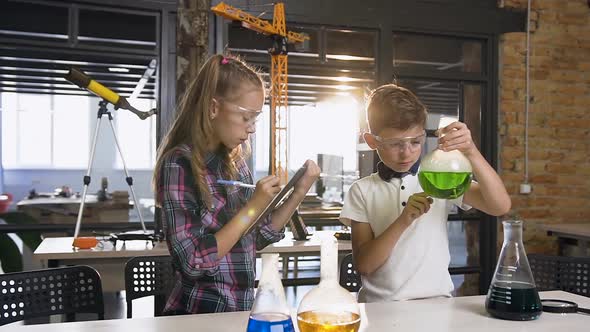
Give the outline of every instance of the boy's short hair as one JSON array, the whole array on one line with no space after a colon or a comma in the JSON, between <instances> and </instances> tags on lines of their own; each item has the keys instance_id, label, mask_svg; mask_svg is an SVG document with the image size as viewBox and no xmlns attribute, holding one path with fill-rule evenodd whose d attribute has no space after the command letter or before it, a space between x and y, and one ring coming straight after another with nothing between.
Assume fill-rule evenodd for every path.
<instances>
[{"instance_id":1,"label":"boy's short hair","mask_svg":"<svg viewBox=\"0 0 590 332\"><path fill-rule=\"evenodd\" d=\"M402 130L406 130L419 125L425 128L427 116L427 109L413 93L407 89L395 84L387 84L374 89L370 94L367 101L367 116L370 132L378 135L381 130L385 128L393 128Z\"/></svg>"}]
</instances>

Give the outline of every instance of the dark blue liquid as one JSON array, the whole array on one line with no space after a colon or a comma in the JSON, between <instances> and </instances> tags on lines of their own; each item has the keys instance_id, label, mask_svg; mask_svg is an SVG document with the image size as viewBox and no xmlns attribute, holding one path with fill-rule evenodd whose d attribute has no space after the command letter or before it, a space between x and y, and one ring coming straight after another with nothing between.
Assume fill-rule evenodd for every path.
<instances>
[{"instance_id":1,"label":"dark blue liquid","mask_svg":"<svg viewBox=\"0 0 590 332\"><path fill-rule=\"evenodd\" d=\"M524 321L537 319L542 314L542 307L538 293L536 289L532 287L526 288L516 288L505 285L497 284L499 285L492 285L489 290L486 303L486 309L492 316L503 319Z\"/></svg>"},{"instance_id":2,"label":"dark blue liquid","mask_svg":"<svg viewBox=\"0 0 590 332\"><path fill-rule=\"evenodd\" d=\"M264 313L258 314L251 315L248 323L247 332L294 332L294 327L290 316L285 315L280 313Z\"/></svg>"}]
</instances>

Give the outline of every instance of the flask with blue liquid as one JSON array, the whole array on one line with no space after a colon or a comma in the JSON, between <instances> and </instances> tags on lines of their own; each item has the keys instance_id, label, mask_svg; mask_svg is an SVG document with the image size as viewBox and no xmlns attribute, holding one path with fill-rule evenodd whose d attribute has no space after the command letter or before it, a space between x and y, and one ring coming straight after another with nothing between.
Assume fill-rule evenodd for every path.
<instances>
[{"instance_id":1,"label":"flask with blue liquid","mask_svg":"<svg viewBox=\"0 0 590 332\"><path fill-rule=\"evenodd\" d=\"M278 274L278 254L262 254L262 273L248 323L247 332L294 332L294 326L292 322L283 287Z\"/></svg>"}]
</instances>

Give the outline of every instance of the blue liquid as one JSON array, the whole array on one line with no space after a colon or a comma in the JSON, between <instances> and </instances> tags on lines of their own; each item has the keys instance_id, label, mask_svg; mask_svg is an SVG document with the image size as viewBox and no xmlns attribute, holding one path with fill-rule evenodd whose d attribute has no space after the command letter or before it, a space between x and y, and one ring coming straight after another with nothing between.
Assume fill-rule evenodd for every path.
<instances>
[{"instance_id":1,"label":"blue liquid","mask_svg":"<svg viewBox=\"0 0 590 332\"><path fill-rule=\"evenodd\" d=\"M263 313L259 314L254 314L250 316L248 323L247 332L294 332L294 327L290 316L285 315L280 313Z\"/></svg>"}]
</instances>

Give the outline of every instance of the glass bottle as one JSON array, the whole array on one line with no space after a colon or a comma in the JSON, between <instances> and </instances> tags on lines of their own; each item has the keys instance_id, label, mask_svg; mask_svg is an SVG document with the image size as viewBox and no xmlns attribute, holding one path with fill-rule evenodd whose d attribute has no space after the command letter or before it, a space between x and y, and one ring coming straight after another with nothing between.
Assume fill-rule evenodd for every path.
<instances>
[{"instance_id":1,"label":"glass bottle","mask_svg":"<svg viewBox=\"0 0 590 332\"><path fill-rule=\"evenodd\" d=\"M294 332L294 326L292 322L283 287L277 271L278 267L278 254L262 254L262 273L248 323L247 332Z\"/></svg>"},{"instance_id":2,"label":"glass bottle","mask_svg":"<svg viewBox=\"0 0 590 332\"><path fill-rule=\"evenodd\" d=\"M360 326L360 316L358 303L351 293L339 285L338 280L338 246L335 239L325 238L321 244L321 276L319 285L307 293L303 298L299 306L297 315L298 325L300 332L357 332Z\"/></svg>"},{"instance_id":3,"label":"glass bottle","mask_svg":"<svg viewBox=\"0 0 590 332\"><path fill-rule=\"evenodd\" d=\"M445 151L437 148L422 158L418 175L419 182L424 192L433 197L443 199L454 199L464 194L471 184L472 174L472 168L468 159L459 150ZM439 121L439 130L458 120L452 117L441 117Z\"/></svg>"},{"instance_id":4,"label":"glass bottle","mask_svg":"<svg viewBox=\"0 0 590 332\"><path fill-rule=\"evenodd\" d=\"M514 320L533 320L539 317L542 312L542 307L538 293L524 248L522 240L522 221L518 220L512 220L508 221L503 221L504 237L503 244L493 279L489 288L486 300L486 309L492 316L503 319Z\"/></svg>"}]
</instances>

